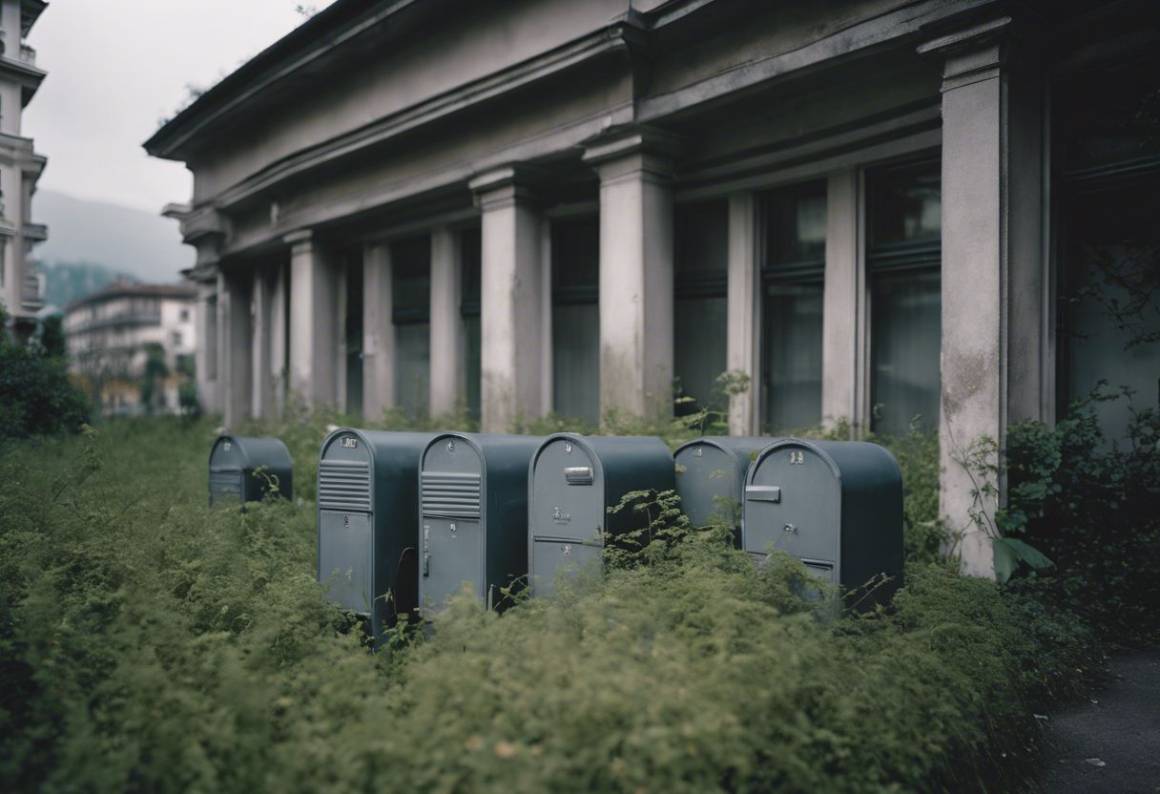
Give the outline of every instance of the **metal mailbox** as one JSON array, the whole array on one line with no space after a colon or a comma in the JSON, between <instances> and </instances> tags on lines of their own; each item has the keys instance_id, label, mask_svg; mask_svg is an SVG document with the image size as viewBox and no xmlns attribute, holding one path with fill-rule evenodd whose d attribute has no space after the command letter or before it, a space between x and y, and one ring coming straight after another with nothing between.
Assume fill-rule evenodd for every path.
<instances>
[{"instance_id":1,"label":"metal mailbox","mask_svg":"<svg viewBox=\"0 0 1160 794\"><path fill-rule=\"evenodd\" d=\"M557 574L566 569L599 562L606 537L640 528L647 519L635 511L608 512L628 491L653 489L659 491L674 488L674 464L672 456L664 442L656 437L581 436L572 434L557 434L546 438L532 459L529 477L529 523L528 544L530 584L537 595L552 592Z\"/></svg>"},{"instance_id":2,"label":"metal mailbox","mask_svg":"<svg viewBox=\"0 0 1160 794\"><path fill-rule=\"evenodd\" d=\"M759 555L778 548L797 558L822 580L856 589L880 573L891 577L889 584L876 590L876 600L887 600L901 583L903 568L903 498L901 472L892 454L878 445L862 442L834 442L781 439L765 448L750 467L746 481L742 535L743 549Z\"/></svg>"},{"instance_id":3,"label":"metal mailbox","mask_svg":"<svg viewBox=\"0 0 1160 794\"><path fill-rule=\"evenodd\" d=\"M249 437L222 435L214 441L209 458L209 505L234 504L263 500L270 491L272 484L276 483L278 496L288 499L293 499L292 462L288 449L280 439L272 437Z\"/></svg>"},{"instance_id":4,"label":"metal mailbox","mask_svg":"<svg viewBox=\"0 0 1160 794\"><path fill-rule=\"evenodd\" d=\"M517 435L446 433L435 436L425 448L420 465L420 559L419 598L423 608L439 608L467 582L477 597L491 607L499 604L500 589L514 584L527 574L527 510L529 462L542 438Z\"/></svg>"},{"instance_id":5,"label":"metal mailbox","mask_svg":"<svg viewBox=\"0 0 1160 794\"><path fill-rule=\"evenodd\" d=\"M681 499L682 508L694 526L701 527L717 522L734 527L736 545L740 545L741 516L747 471L759 453L777 439L765 437L743 437L715 436L696 439L681 446L674 453L676 468L676 489Z\"/></svg>"},{"instance_id":6,"label":"metal mailbox","mask_svg":"<svg viewBox=\"0 0 1160 794\"><path fill-rule=\"evenodd\" d=\"M384 628L395 624L398 616L411 614L418 604L418 473L420 457L433 436L429 433L380 432L343 428L330 433L321 446L318 474L318 581L326 585L331 601L370 620L372 637L378 638Z\"/></svg>"}]
</instances>

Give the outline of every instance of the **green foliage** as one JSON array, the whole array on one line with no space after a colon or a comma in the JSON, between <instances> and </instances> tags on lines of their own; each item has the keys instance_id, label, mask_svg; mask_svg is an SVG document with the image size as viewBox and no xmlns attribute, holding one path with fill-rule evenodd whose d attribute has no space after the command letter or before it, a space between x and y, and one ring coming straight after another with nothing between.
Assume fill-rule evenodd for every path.
<instances>
[{"instance_id":1,"label":"green foliage","mask_svg":"<svg viewBox=\"0 0 1160 794\"><path fill-rule=\"evenodd\" d=\"M207 422L170 419L110 422L98 433L13 446L0 460L0 787L5 790L204 791L389 789L403 791L879 791L978 787L980 781L1010 781L1034 750L1032 706L1042 698L1070 694L1094 663L1083 624L1066 612L1044 608L1034 584L1012 591L956 575L943 565L914 564L892 611L833 617L800 564L779 555L761 567L725 542L728 533L689 530L668 494L640 495L624 507L649 512L652 536L636 546L643 553L601 575L562 582L555 598L526 600L498 617L463 597L437 616L432 633L399 632L383 653L370 654L346 617L326 605L314 577L313 457L333 417L300 415L278 430L294 454L299 498L239 510L206 508L206 453L216 432Z\"/></svg>"},{"instance_id":2,"label":"green foliage","mask_svg":"<svg viewBox=\"0 0 1160 794\"><path fill-rule=\"evenodd\" d=\"M8 339L3 329L4 317L0 310L0 443L8 439L61 432L76 432L87 419L87 401L69 380L63 359L52 354L41 344L22 345Z\"/></svg>"},{"instance_id":3,"label":"green foliage","mask_svg":"<svg viewBox=\"0 0 1160 794\"><path fill-rule=\"evenodd\" d=\"M1007 465L1010 484L1008 506L996 517L1003 533L1014 542L1026 542L1043 551L1057 565L1052 574L1056 593L1069 608L1077 611L1118 642L1143 641L1160 636L1160 579L1149 562L1160 558L1160 414L1154 409L1132 410L1126 443L1109 443L1102 434L1094 408L1095 402L1123 397L1098 393L1074 406L1068 416L1050 427L1038 422L1021 423L1010 428L1007 441Z\"/></svg>"}]
</instances>

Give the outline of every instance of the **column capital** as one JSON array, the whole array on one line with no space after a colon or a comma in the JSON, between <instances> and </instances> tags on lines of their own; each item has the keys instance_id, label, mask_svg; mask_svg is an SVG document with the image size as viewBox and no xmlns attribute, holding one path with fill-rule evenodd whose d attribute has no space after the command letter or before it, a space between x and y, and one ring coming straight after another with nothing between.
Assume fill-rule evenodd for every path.
<instances>
[{"instance_id":1,"label":"column capital","mask_svg":"<svg viewBox=\"0 0 1160 794\"><path fill-rule=\"evenodd\" d=\"M289 245L296 251L305 251L313 248L315 241L315 236L313 231L309 229L300 229L284 235L282 239L285 244Z\"/></svg>"},{"instance_id":2,"label":"column capital","mask_svg":"<svg viewBox=\"0 0 1160 794\"><path fill-rule=\"evenodd\" d=\"M468 183L468 187L474 194L476 206L485 211L510 206L518 201L534 201L535 195L530 185L541 175L539 170L525 164L510 164L482 172L471 179Z\"/></svg>"},{"instance_id":3,"label":"column capital","mask_svg":"<svg viewBox=\"0 0 1160 794\"><path fill-rule=\"evenodd\" d=\"M975 24L930 40L918 46L916 51L921 55L937 54L945 58L943 80L941 90L944 92L985 80L998 78L1004 59L1003 43L1011 30L1012 20L1011 16L1003 16Z\"/></svg>"},{"instance_id":4,"label":"column capital","mask_svg":"<svg viewBox=\"0 0 1160 794\"><path fill-rule=\"evenodd\" d=\"M582 158L583 162L596 169L604 181L614 180L622 176L633 175L642 175L655 181L667 181L673 175L673 157L680 151L681 141L679 137L665 131L650 127L632 127L607 131L588 142Z\"/></svg>"}]
</instances>

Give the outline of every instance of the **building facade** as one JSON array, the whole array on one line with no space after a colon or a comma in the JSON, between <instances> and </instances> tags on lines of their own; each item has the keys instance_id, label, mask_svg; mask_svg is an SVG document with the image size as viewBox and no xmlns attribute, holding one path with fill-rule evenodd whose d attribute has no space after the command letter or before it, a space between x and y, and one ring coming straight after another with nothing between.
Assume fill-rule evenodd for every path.
<instances>
[{"instance_id":1,"label":"building facade","mask_svg":"<svg viewBox=\"0 0 1160 794\"><path fill-rule=\"evenodd\" d=\"M185 162L195 177L191 203L167 208L197 253L199 389L206 403L231 421L281 412L288 395L377 417L390 406L436 415L462 408L478 413L485 431L551 412L595 420L609 412L669 414L674 394L727 412L734 433L781 432L822 423L887 434L923 428L940 436L943 516L957 532L966 569L987 575L992 569L990 540L978 517L993 515L998 496L978 493L979 475L966 461L1015 420L1046 419L1106 370L1123 375L1123 358L1110 337L1099 349L1060 328L1103 323L1063 299L1066 284L1091 270L1092 245L1120 251L1090 208L1120 218L1131 238L1147 246L1156 209L1159 138L1129 127L1156 84L1157 24L1151 3L1010 3L997 0L855 0L821 3L742 3L723 0L337 1L202 95L145 143L150 154ZM1156 390L1158 357L1138 350L1137 385ZM749 387L721 393L719 374Z\"/></svg>"},{"instance_id":2,"label":"building facade","mask_svg":"<svg viewBox=\"0 0 1160 794\"><path fill-rule=\"evenodd\" d=\"M22 110L32 99L46 74L36 67L36 51L23 41L47 4L41 0L0 0L0 303L20 336L35 328L37 312L42 308L42 284L31 255L33 246L47 238L46 226L32 222L31 205L37 182L47 162L45 156L35 153L32 139L21 135Z\"/></svg>"},{"instance_id":3,"label":"building facade","mask_svg":"<svg viewBox=\"0 0 1160 794\"><path fill-rule=\"evenodd\" d=\"M194 319L198 290L188 285L159 285L118 283L69 305L63 319L70 370L104 416L131 416L160 413L178 414L188 406L182 398L183 387L191 397L195 380L195 354L197 342Z\"/></svg>"}]
</instances>

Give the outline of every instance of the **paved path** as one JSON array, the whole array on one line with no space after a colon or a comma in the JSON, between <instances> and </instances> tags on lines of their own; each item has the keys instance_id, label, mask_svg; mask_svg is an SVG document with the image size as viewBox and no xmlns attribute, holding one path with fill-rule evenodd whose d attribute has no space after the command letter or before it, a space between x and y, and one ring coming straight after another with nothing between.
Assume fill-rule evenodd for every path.
<instances>
[{"instance_id":1,"label":"paved path","mask_svg":"<svg viewBox=\"0 0 1160 794\"><path fill-rule=\"evenodd\" d=\"M1043 791L1058 794L1101 792L1157 794L1160 790L1160 648L1113 657L1110 663L1111 678L1106 688L1091 696L1091 701L1048 716L1045 757L1047 767L1040 782Z\"/></svg>"}]
</instances>

